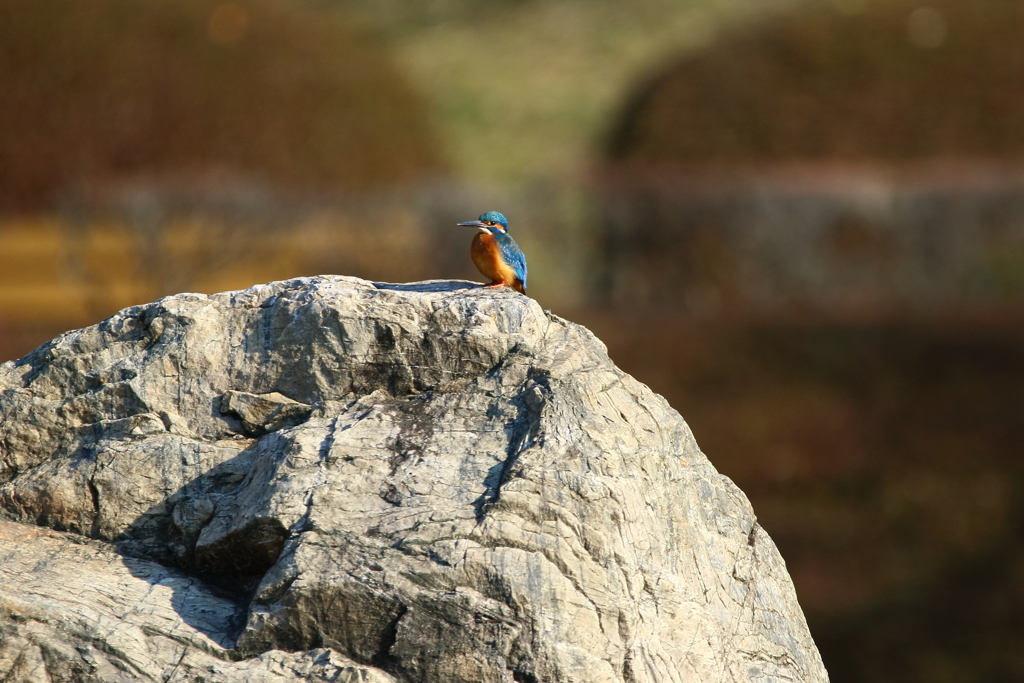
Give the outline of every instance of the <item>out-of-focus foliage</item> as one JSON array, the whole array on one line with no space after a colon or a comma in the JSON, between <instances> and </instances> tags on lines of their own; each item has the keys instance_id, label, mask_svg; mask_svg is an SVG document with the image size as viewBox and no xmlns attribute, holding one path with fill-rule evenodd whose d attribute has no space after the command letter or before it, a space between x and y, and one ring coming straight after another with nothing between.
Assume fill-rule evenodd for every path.
<instances>
[{"instance_id":1,"label":"out-of-focus foliage","mask_svg":"<svg viewBox=\"0 0 1024 683\"><path fill-rule=\"evenodd\" d=\"M643 87L627 108L608 148L615 161L639 164L698 164L797 159L908 159L947 156L1021 159L1024 149L1024 4L1015 0L933 0L925 4L900 0L836 0L775 17L764 24L740 31L670 67Z\"/></svg>"},{"instance_id":2,"label":"out-of-focus foliage","mask_svg":"<svg viewBox=\"0 0 1024 683\"><path fill-rule=\"evenodd\" d=\"M673 55L707 44L720 28L796 4L793 0L508 0L316 0L321 4L343 7L386 42L432 106L433 116L457 171L465 177L502 186L534 181L572 183L586 170L618 106L635 81Z\"/></svg>"},{"instance_id":3,"label":"out-of-focus foliage","mask_svg":"<svg viewBox=\"0 0 1024 683\"><path fill-rule=\"evenodd\" d=\"M698 309L747 307L756 310L802 307L818 310L958 307L1024 301L1020 273L1024 267L1024 88L1024 4L1016 0L939 0L925 5L909 0L822 0L735 30L654 76L625 106L596 182L605 241L600 267L601 298Z\"/></svg>"},{"instance_id":4,"label":"out-of-focus foliage","mask_svg":"<svg viewBox=\"0 0 1024 683\"><path fill-rule=\"evenodd\" d=\"M437 172L442 164L420 101L377 47L353 33L337 16L296 3L244 0L220 3L208 0L46 0L1 0L0 15L0 209L36 209L67 187L129 177L194 174L213 171L288 187L318 188L357 187L406 180Z\"/></svg>"}]
</instances>

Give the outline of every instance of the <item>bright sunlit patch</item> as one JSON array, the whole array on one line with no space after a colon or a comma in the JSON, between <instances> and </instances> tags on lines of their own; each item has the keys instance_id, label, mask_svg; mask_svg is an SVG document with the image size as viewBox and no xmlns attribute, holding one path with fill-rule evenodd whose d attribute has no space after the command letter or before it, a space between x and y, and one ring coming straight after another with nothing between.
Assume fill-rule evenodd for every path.
<instances>
[{"instance_id":1,"label":"bright sunlit patch","mask_svg":"<svg viewBox=\"0 0 1024 683\"><path fill-rule=\"evenodd\" d=\"M915 10L909 15L907 25L907 37L912 44L921 49L934 49L940 47L947 39L948 29L944 16L936 9L929 7L922 7Z\"/></svg>"},{"instance_id":2,"label":"bright sunlit patch","mask_svg":"<svg viewBox=\"0 0 1024 683\"><path fill-rule=\"evenodd\" d=\"M233 45L238 43L247 33L249 26L249 15L245 8L238 3L228 2L218 6L211 15L208 27L208 35L211 41L224 45Z\"/></svg>"}]
</instances>

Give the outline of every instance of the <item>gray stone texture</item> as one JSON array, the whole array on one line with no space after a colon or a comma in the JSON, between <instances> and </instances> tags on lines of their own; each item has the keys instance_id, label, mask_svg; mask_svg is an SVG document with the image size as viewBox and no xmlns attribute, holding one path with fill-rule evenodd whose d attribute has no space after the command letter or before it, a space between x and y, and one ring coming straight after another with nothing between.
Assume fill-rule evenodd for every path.
<instances>
[{"instance_id":1,"label":"gray stone texture","mask_svg":"<svg viewBox=\"0 0 1024 683\"><path fill-rule=\"evenodd\" d=\"M741 491L709 464L682 418L659 396L616 368L591 332L542 310L536 301L513 292L448 281L389 286L340 276L289 280L216 295L182 294L122 311L99 325L62 335L20 360L0 365L0 603L0 679L14 681L330 681L463 683L630 683L700 681L828 681L781 558Z\"/></svg>"}]
</instances>

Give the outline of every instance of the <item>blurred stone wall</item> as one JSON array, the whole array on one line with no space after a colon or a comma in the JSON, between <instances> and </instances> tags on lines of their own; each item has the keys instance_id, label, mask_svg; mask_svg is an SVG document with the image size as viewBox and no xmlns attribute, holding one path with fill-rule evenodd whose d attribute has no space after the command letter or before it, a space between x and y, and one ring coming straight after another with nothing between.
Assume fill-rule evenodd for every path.
<instances>
[{"instance_id":1,"label":"blurred stone wall","mask_svg":"<svg viewBox=\"0 0 1024 683\"><path fill-rule=\"evenodd\" d=\"M901 174L888 169L812 166L798 169L772 169L728 178L670 175L646 180L612 183L604 198L601 295L614 302L683 308L695 314L714 314L726 307L735 311L793 309L816 311L880 312L911 309L959 308L1024 302L1024 169L999 167L904 168Z\"/></svg>"}]
</instances>

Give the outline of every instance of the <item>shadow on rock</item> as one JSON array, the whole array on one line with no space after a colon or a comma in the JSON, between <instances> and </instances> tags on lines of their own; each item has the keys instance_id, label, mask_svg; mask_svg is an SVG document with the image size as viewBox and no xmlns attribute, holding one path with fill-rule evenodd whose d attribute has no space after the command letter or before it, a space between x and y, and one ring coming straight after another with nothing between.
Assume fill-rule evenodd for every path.
<instances>
[{"instance_id":1,"label":"shadow on rock","mask_svg":"<svg viewBox=\"0 0 1024 683\"><path fill-rule=\"evenodd\" d=\"M397 675L442 674L446 668L415 644L426 637L411 630L453 640L455 651L485 650L497 637L507 655L522 630L506 602L508 588L495 583L490 599L463 585L474 582L452 570L453 560L430 546L438 540L473 537L519 458L535 436L549 378L543 370L526 372L519 386L501 387L498 370L480 379L492 392L454 390L393 397L381 390L347 404L307 411L305 422L270 430L240 416L236 446L245 448L196 477L133 520L116 541L127 567L139 578L155 582L149 563L132 563L133 556L155 560L211 585L238 607L231 617L231 644L241 656L254 656L271 649L304 650L328 646L359 663L379 667ZM173 604L185 623L223 639L224 625L211 623L211 610L184 592ZM457 468L443 473L437 459L453 451L464 453ZM276 420L277 411L264 410L266 420ZM491 617L480 622L481 605ZM451 680L469 680L480 672L472 673ZM221 400L221 410L238 404Z\"/></svg>"},{"instance_id":2,"label":"shadow on rock","mask_svg":"<svg viewBox=\"0 0 1024 683\"><path fill-rule=\"evenodd\" d=\"M428 281L409 283L392 283L374 282L373 285L378 289L405 292L435 293L440 292L455 292L470 289L481 289L481 284L476 282L457 280L432 280Z\"/></svg>"},{"instance_id":3,"label":"shadow on rock","mask_svg":"<svg viewBox=\"0 0 1024 683\"><path fill-rule=\"evenodd\" d=\"M154 584L163 583L173 589L172 606L185 623L213 638L225 649L233 649L238 635L245 624L245 610L251 591L263 574L276 561L288 533L274 519L253 523L246 536L234 536L225 542L219 552L196 552L196 544L202 530L215 514L218 502L238 488L251 470L257 454L254 449L245 449L235 456L217 464L138 516L123 533L113 539L126 567L136 577ZM193 592L186 590L190 581L201 581L218 600L211 600L209 605L197 600ZM166 572L154 571L153 561L183 573L180 581L168 583ZM225 623L222 605L223 599L235 604L235 609Z\"/></svg>"}]
</instances>

